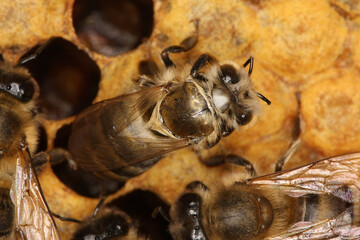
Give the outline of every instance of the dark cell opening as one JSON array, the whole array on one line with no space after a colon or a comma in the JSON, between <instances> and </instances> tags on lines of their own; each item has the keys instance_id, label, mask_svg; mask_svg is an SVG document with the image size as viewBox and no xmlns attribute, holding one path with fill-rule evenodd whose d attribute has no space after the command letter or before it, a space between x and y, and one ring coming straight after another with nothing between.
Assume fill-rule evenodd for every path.
<instances>
[{"instance_id":1,"label":"dark cell opening","mask_svg":"<svg viewBox=\"0 0 360 240\"><path fill-rule=\"evenodd\" d=\"M109 56L114 56L135 48L141 43L143 39L150 36L153 28L153 4L152 0L76 0L73 9L73 22L75 30L79 38L87 47L96 52Z\"/></svg>"},{"instance_id":2,"label":"dark cell opening","mask_svg":"<svg viewBox=\"0 0 360 240\"><path fill-rule=\"evenodd\" d=\"M140 190L135 190L114 200L106 205L121 210L127 213L130 217L134 225L138 230L141 234L151 239L164 239L162 240L172 239L168 230L169 221L159 214L154 217L153 211L160 206L167 215L169 211L169 206L163 201L155 194L153 192Z\"/></svg>"},{"instance_id":3,"label":"dark cell opening","mask_svg":"<svg viewBox=\"0 0 360 240\"><path fill-rule=\"evenodd\" d=\"M71 125L64 125L57 131L56 136L54 142L54 149L48 152L52 161L56 159L51 157L55 156L57 160L61 159L65 161L60 161L52 164L52 168L55 174L60 180L63 183L74 191L81 195L89 197L97 198L102 194L107 195L115 192L123 186L123 184L113 180L101 179L95 176L91 173L77 169L76 170L71 167L65 156L61 155L64 158L59 158L60 155L56 154L54 155L60 148L66 151L68 143L69 138L71 133Z\"/></svg>"},{"instance_id":4,"label":"dark cell opening","mask_svg":"<svg viewBox=\"0 0 360 240\"><path fill-rule=\"evenodd\" d=\"M101 179L88 172L83 171L79 169L75 170L71 168L68 162L64 160L64 162L54 165L52 165L52 169L61 182L80 195L92 198L97 198L102 195L106 195L114 193L118 190L124 185L116 181L104 179ZM105 189L102 189L104 185Z\"/></svg>"},{"instance_id":5,"label":"dark cell opening","mask_svg":"<svg viewBox=\"0 0 360 240\"><path fill-rule=\"evenodd\" d=\"M62 148L67 149L68 141L69 138L71 134L71 130L72 126L71 124L66 124L57 130L56 135L54 141L54 148Z\"/></svg>"},{"instance_id":6,"label":"dark cell opening","mask_svg":"<svg viewBox=\"0 0 360 240\"><path fill-rule=\"evenodd\" d=\"M61 38L55 38L49 41L37 55L35 59L26 62L22 65L27 68L38 83L40 87L40 96L38 100L42 112L45 118L52 120L59 120L77 114L86 107L90 105L96 96L100 79L100 70L95 62L84 52L80 50L73 44ZM25 55L22 59L34 53L40 47L36 47Z\"/></svg>"},{"instance_id":7,"label":"dark cell opening","mask_svg":"<svg viewBox=\"0 0 360 240\"><path fill-rule=\"evenodd\" d=\"M39 134L39 138L36 152L46 151L47 149L47 136L45 128L41 125L40 125L38 129Z\"/></svg>"}]
</instances>

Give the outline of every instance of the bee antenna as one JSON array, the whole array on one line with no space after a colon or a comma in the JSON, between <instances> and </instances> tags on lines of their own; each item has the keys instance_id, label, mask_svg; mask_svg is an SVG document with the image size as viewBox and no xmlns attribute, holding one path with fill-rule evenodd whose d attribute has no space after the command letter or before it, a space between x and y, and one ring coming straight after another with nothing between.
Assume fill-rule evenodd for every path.
<instances>
[{"instance_id":1,"label":"bee antenna","mask_svg":"<svg viewBox=\"0 0 360 240\"><path fill-rule=\"evenodd\" d=\"M255 58L251 57L243 64L243 67L246 68L248 64L250 64L248 72L249 77L251 74L253 69L254 59Z\"/></svg>"},{"instance_id":2,"label":"bee antenna","mask_svg":"<svg viewBox=\"0 0 360 240\"><path fill-rule=\"evenodd\" d=\"M76 219L67 217L63 217L53 212L51 212L52 215L57 218L61 220L62 221L66 221L70 222L81 223L81 221Z\"/></svg>"},{"instance_id":3,"label":"bee antenna","mask_svg":"<svg viewBox=\"0 0 360 240\"><path fill-rule=\"evenodd\" d=\"M259 98L267 103L267 105L271 105L271 101L261 94L257 92L256 93L256 94Z\"/></svg>"},{"instance_id":4,"label":"bee antenna","mask_svg":"<svg viewBox=\"0 0 360 240\"><path fill-rule=\"evenodd\" d=\"M105 196L102 194L100 198L100 200L96 207L95 208L93 213L93 217L95 217L97 214L100 208L103 204L105 200Z\"/></svg>"},{"instance_id":5,"label":"bee antenna","mask_svg":"<svg viewBox=\"0 0 360 240\"><path fill-rule=\"evenodd\" d=\"M171 221L170 217L166 211L165 213L165 210L160 206L158 207L156 207L153 211L151 215L152 218L154 219L159 215L165 220L170 223Z\"/></svg>"},{"instance_id":6,"label":"bee antenna","mask_svg":"<svg viewBox=\"0 0 360 240\"><path fill-rule=\"evenodd\" d=\"M44 43L42 44L35 50L35 52L29 56L26 57L20 60L16 65L17 66L21 66L25 64L30 61L31 61L37 58L40 53L43 52L43 51L50 43L51 42L56 38L53 37L49 39Z\"/></svg>"}]
</instances>

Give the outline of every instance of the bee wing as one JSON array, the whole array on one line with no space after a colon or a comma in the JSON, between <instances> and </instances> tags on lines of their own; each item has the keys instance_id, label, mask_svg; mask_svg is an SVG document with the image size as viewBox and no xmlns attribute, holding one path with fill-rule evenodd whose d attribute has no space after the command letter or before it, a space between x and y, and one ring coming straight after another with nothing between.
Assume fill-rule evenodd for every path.
<instances>
[{"instance_id":1,"label":"bee wing","mask_svg":"<svg viewBox=\"0 0 360 240\"><path fill-rule=\"evenodd\" d=\"M333 218L313 223L311 222L300 222L295 224L285 231L277 235L265 239L268 240L296 240L305 239L309 240L322 239L335 239L339 240L344 239L360 239L360 227L356 227L351 225L351 216L352 212L350 208L345 211L337 216Z\"/></svg>"},{"instance_id":2,"label":"bee wing","mask_svg":"<svg viewBox=\"0 0 360 240\"><path fill-rule=\"evenodd\" d=\"M95 172L119 169L125 167L133 165L151 159L157 159L165 154L188 146L187 142L183 140L173 139L164 139L142 138L133 138L121 137L116 140L116 144L121 146L123 154L129 158L118 160L119 156L110 154L108 145L99 144L92 153L90 149L79 158L76 158L76 164L82 168L83 170ZM135 148L131 145L136 145L136 151L131 151ZM130 150L128 154L126 150Z\"/></svg>"},{"instance_id":3,"label":"bee wing","mask_svg":"<svg viewBox=\"0 0 360 240\"><path fill-rule=\"evenodd\" d=\"M314 162L300 167L271 174L255 178L249 180L249 183L259 189L275 188L293 197L300 197L307 194L331 194L349 203L355 203L360 201L360 153L354 153L332 157ZM360 239L360 227L352 226L352 216L354 213L352 208L348 208L347 210L332 218L316 222L298 222L284 232L266 239L277 240L310 239L308 240L321 239Z\"/></svg>"},{"instance_id":4,"label":"bee wing","mask_svg":"<svg viewBox=\"0 0 360 240\"><path fill-rule=\"evenodd\" d=\"M185 147L189 144L183 139L176 139L157 136L149 131L142 120L142 118L147 111L156 105L167 93L163 90L164 86L156 86L127 95L123 95L118 97L94 104L88 108L78 116L73 124L73 130L69 140L69 150L78 166L84 170L89 171L102 171L118 169L160 156L171 151Z\"/></svg>"},{"instance_id":5,"label":"bee wing","mask_svg":"<svg viewBox=\"0 0 360 240\"><path fill-rule=\"evenodd\" d=\"M18 152L16 166L16 173L15 180L12 186L11 193L11 198L15 205L16 227L16 232L22 239L31 240L58 240L60 237L55 223L50 212L46 202L45 202L43 194L36 175L32 165L30 156L26 148Z\"/></svg>"},{"instance_id":6,"label":"bee wing","mask_svg":"<svg viewBox=\"0 0 360 240\"><path fill-rule=\"evenodd\" d=\"M249 183L260 189L269 188L276 188L281 190L293 197L299 197L308 194L331 194L347 202L355 203L360 201L360 153L356 153L352 154L342 155L321 160L296 168L275 173L255 178L249 180Z\"/></svg>"}]
</instances>

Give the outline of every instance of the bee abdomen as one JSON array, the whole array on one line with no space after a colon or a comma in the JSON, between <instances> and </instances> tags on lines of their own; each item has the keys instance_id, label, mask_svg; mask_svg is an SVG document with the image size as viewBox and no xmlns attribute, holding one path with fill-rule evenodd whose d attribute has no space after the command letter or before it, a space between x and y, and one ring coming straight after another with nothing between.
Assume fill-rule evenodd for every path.
<instances>
[{"instance_id":1,"label":"bee abdomen","mask_svg":"<svg viewBox=\"0 0 360 240\"><path fill-rule=\"evenodd\" d=\"M340 198L334 196L330 194L325 194L321 195L317 194L307 194L303 199L305 207L302 217L301 221L312 222L316 222L324 220L333 218L341 214L350 208L353 208L353 204L345 201Z\"/></svg>"}]
</instances>

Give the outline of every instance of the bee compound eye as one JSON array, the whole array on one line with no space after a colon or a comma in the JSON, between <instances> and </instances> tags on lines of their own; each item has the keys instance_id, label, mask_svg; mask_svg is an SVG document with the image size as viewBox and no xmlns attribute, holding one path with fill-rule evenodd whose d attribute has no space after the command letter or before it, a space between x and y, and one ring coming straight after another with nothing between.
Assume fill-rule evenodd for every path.
<instances>
[{"instance_id":1,"label":"bee compound eye","mask_svg":"<svg viewBox=\"0 0 360 240\"><path fill-rule=\"evenodd\" d=\"M228 64L225 64L220 67L221 69L222 74L221 78L224 83L228 83L235 84L239 82L240 81L240 77L237 71L232 65Z\"/></svg>"},{"instance_id":2,"label":"bee compound eye","mask_svg":"<svg viewBox=\"0 0 360 240\"><path fill-rule=\"evenodd\" d=\"M245 125L247 124L252 120L253 116L252 112L243 112L239 114L237 114L237 123L240 125Z\"/></svg>"},{"instance_id":3,"label":"bee compound eye","mask_svg":"<svg viewBox=\"0 0 360 240\"><path fill-rule=\"evenodd\" d=\"M18 97L22 100L27 102L28 101L32 99L35 93L35 87L33 83L28 81L29 82L27 82L20 84L16 84L16 85L18 88Z\"/></svg>"},{"instance_id":4,"label":"bee compound eye","mask_svg":"<svg viewBox=\"0 0 360 240\"><path fill-rule=\"evenodd\" d=\"M22 83L14 82L9 83L4 86L5 85L0 86L0 88L4 90L11 95L23 102L27 102L33 98L35 91L35 87L32 83L27 81L27 82Z\"/></svg>"},{"instance_id":5,"label":"bee compound eye","mask_svg":"<svg viewBox=\"0 0 360 240\"><path fill-rule=\"evenodd\" d=\"M6 77L8 81L0 83L0 89L4 91L23 102L27 102L31 100L33 98L37 88L36 82L32 78L27 75L13 74L8 74L4 77Z\"/></svg>"}]
</instances>

